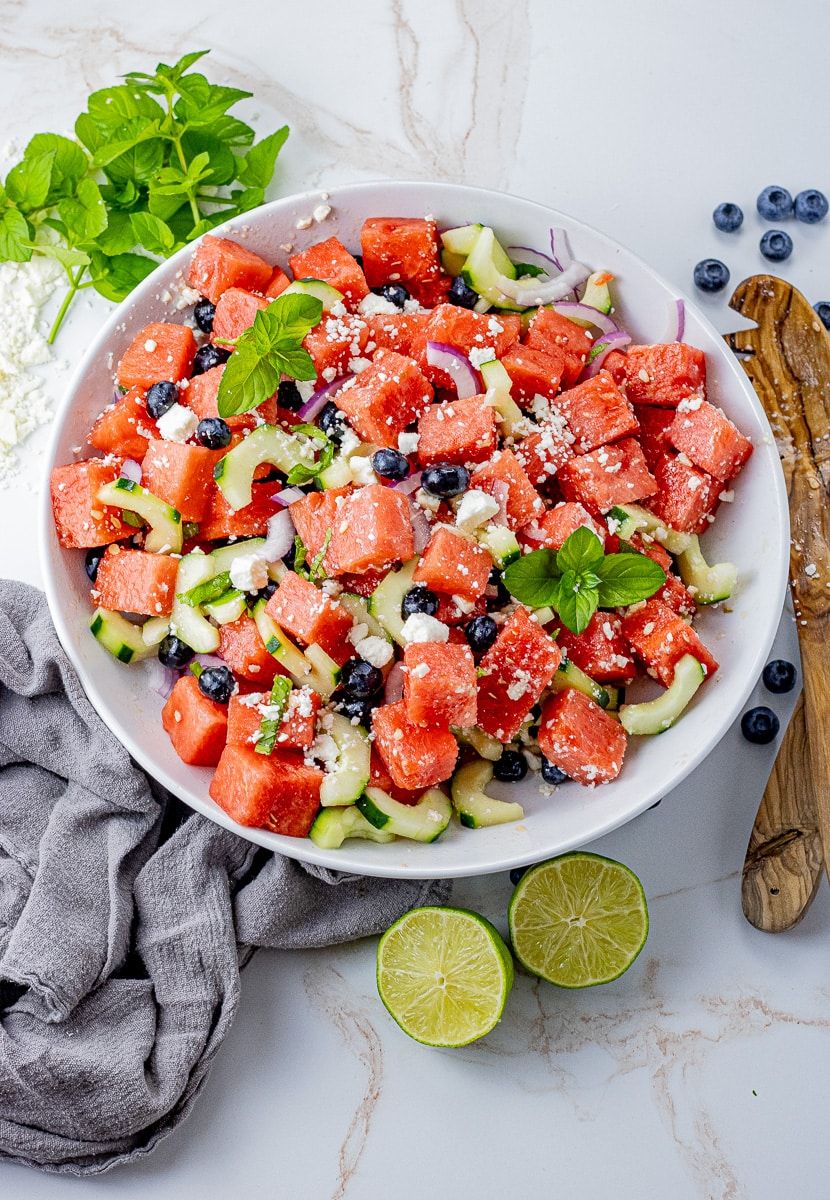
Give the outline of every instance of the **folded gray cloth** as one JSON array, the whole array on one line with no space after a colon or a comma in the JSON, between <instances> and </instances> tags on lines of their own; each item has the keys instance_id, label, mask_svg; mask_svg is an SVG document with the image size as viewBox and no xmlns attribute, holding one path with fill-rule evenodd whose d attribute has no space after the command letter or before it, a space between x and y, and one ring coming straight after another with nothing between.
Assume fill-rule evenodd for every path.
<instances>
[{"instance_id":1,"label":"folded gray cloth","mask_svg":"<svg viewBox=\"0 0 830 1200\"><path fill-rule=\"evenodd\" d=\"M257 947L296 948L324 946L379 932L410 907L447 900L449 884L359 878L299 864L261 849L186 809L141 772L96 715L59 644L42 594L24 584L0 580L0 1158L77 1175L94 1174L147 1152L188 1115L240 1002L240 968Z\"/></svg>"}]
</instances>

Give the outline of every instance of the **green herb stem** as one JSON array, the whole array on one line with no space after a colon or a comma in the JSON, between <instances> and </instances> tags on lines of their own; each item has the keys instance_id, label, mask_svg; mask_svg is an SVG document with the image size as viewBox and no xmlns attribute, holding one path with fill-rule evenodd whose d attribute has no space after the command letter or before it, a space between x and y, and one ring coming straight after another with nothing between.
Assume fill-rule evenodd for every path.
<instances>
[{"instance_id":1,"label":"green herb stem","mask_svg":"<svg viewBox=\"0 0 830 1200\"><path fill-rule=\"evenodd\" d=\"M74 274L70 273L70 286L63 300L49 333L47 340L49 345L53 344L70 305L76 293L84 287L89 286L91 280L84 284L80 282L87 270L86 265L78 268Z\"/></svg>"}]
</instances>

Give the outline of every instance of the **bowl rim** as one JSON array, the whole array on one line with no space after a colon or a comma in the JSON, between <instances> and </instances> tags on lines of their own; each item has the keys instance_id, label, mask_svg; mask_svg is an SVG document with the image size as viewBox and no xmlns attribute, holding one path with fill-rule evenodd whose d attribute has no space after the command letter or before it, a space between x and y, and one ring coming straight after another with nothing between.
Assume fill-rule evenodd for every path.
<instances>
[{"instance_id":1,"label":"bowl rim","mask_svg":"<svg viewBox=\"0 0 830 1200\"><path fill-rule=\"evenodd\" d=\"M56 410L45 457L40 500L39 545L42 575L49 608L60 642L97 714L143 769L195 811L246 840L314 867L378 877L422 879L461 877L490 874L570 851L625 825L681 783L722 740L754 688L778 628L778 616L758 641L742 687L733 690L732 702L720 711L717 736L689 755L654 792L620 814L592 820L586 833L567 838L554 848L531 851L520 841L514 853L472 856L473 862L430 866L429 856L420 844L405 844L400 838L380 849L401 851L382 858L371 853L379 848L373 843L349 842L350 852L322 850L308 838L292 838L236 823L214 801L193 794L183 795L181 786L146 752L100 691L95 676L74 653L74 640L62 606L50 559L58 547L51 507L49 476L73 401L91 364L104 352L126 315L157 289L162 278L167 285L193 254L195 241L160 263L106 318L71 375ZM336 202L387 188L403 198L423 195L426 203L436 205L450 193L454 202L516 202L549 224L600 239L627 255L670 298L681 301L717 344L722 344L722 337L694 301L623 243L573 216L532 199L495 189L432 181L379 179L307 190L279 198L220 224L209 232L215 236L238 236L246 221L267 222L270 214L282 214L320 201L322 194L335 208ZM789 552L789 513L783 472L776 454L772 479L778 539L774 566L765 575L776 580L773 609L780 615L787 591ZM756 412L764 415L761 403L736 358L725 354L719 359ZM370 853L361 853L368 844Z\"/></svg>"}]
</instances>

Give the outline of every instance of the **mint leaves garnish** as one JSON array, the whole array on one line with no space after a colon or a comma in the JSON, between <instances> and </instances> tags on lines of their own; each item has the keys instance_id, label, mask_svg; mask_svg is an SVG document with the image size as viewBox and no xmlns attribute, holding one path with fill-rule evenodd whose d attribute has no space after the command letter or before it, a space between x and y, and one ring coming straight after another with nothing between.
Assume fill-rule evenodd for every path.
<instances>
[{"instance_id":1,"label":"mint leaves garnish","mask_svg":"<svg viewBox=\"0 0 830 1200\"><path fill-rule=\"evenodd\" d=\"M0 188L0 261L27 262L36 254L55 258L65 269L70 286L48 337L52 343L75 294L90 286L110 300L121 301L159 262L222 221L260 205L275 170L276 158L289 133L287 125L254 144L254 130L227 111L252 93L210 83L203 74L189 70L207 51L188 53L174 65L158 64L154 73L128 73L123 84L93 92L75 124L76 141L53 133L36 133Z\"/></svg>"},{"instance_id":2,"label":"mint leaves garnish","mask_svg":"<svg viewBox=\"0 0 830 1200\"><path fill-rule=\"evenodd\" d=\"M314 380L317 373L312 359L302 345L304 337L321 320L323 303L317 298L301 293L280 295L264 309L257 312L253 325L242 332L233 343L234 351L225 367L217 397L218 412L222 418L247 412L257 407L276 393L283 374L302 380ZM314 436L321 432L314 427Z\"/></svg>"},{"instance_id":3,"label":"mint leaves garnish","mask_svg":"<svg viewBox=\"0 0 830 1200\"><path fill-rule=\"evenodd\" d=\"M575 634L583 633L596 609L628 605L648 598L661 588L667 579L664 570L649 557L638 552L604 555L602 543L595 533L583 526L570 535L558 552L545 548L527 553L506 568L503 574L504 584L516 599L530 607L550 606L555 609L565 626Z\"/></svg>"},{"instance_id":4,"label":"mint leaves garnish","mask_svg":"<svg viewBox=\"0 0 830 1200\"><path fill-rule=\"evenodd\" d=\"M292 682L287 676L277 675L274 679L267 708L267 715L262 718L259 731L260 735L255 744L255 752L265 755L270 755L274 750L279 729L282 722L292 687Z\"/></svg>"}]
</instances>

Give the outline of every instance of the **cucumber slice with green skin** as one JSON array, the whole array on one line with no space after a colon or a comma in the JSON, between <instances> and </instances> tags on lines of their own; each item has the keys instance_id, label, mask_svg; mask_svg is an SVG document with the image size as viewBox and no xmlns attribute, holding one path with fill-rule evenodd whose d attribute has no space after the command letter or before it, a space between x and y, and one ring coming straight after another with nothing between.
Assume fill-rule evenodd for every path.
<instances>
[{"instance_id":1,"label":"cucumber slice with green skin","mask_svg":"<svg viewBox=\"0 0 830 1200\"><path fill-rule=\"evenodd\" d=\"M183 537L180 512L132 480L123 477L104 485L97 491L97 500L104 504L136 513L150 526L145 536L144 549L150 553L181 553Z\"/></svg>"},{"instance_id":2,"label":"cucumber slice with green skin","mask_svg":"<svg viewBox=\"0 0 830 1200\"><path fill-rule=\"evenodd\" d=\"M524 306L516 304L504 295L499 284L499 276L512 280L516 278L515 267L496 238L492 228L483 225L460 273L467 284L490 304L498 305L502 309L521 311Z\"/></svg>"},{"instance_id":3,"label":"cucumber slice with green skin","mask_svg":"<svg viewBox=\"0 0 830 1200\"><path fill-rule=\"evenodd\" d=\"M229 624L241 617L247 608L246 594L236 589L231 589L214 602L207 603L202 606L206 615L219 625Z\"/></svg>"},{"instance_id":4,"label":"cucumber slice with green skin","mask_svg":"<svg viewBox=\"0 0 830 1200\"><path fill-rule=\"evenodd\" d=\"M170 632L198 653L213 653L219 646L219 631L206 617L200 607L192 607L179 600L178 595L212 579L215 573L215 562L212 556L199 553L190 553L179 561L175 585L175 595L170 620Z\"/></svg>"},{"instance_id":5,"label":"cucumber slice with green skin","mask_svg":"<svg viewBox=\"0 0 830 1200\"><path fill-rule=\"evenodd\" d=\"M456 254L444 248L440 253L441 262L444 272L453 277L460 275L467 257L467 254Z\"/></svg>"},{"instance_id":6,"label":"cucumber slice with green skin","mask_svg":"<svg viewBox=\"0 0 830 1200\"><path fill-rule=\"evenodd\" d=\"M661 696L651 701L623 706L620 711L620 722L630 735L654 735L662 733L673 725L681 715L706 677L703 667L699 661L691 655L685 655L676 664L672 684Z\"/></svg>"},{"instance_id":7,"label":"cucumber slice with green skin","mask_svg":"<svg viewBox=\"0 0 830 1200\"><path fill-rule=\"evenodd\" d=\"M452 802L461 824L469 828L478 828L507 823L524 818L524 809L517 803L504 802L487 795L484 790L493 778L493 767L490 761L480 760L466 764L455 772L451 783Z\"/></svg>"},{"instance_id":8,"label":"cucumber slice with green skin","mask_svg":"<svg viewBox=\"0 0 830 1200\"><path fill-rule=\"evenodd\" d=\"M329 699L339 682L341 668L318 646L309 646L304 653L296 646L275 621L265 612L266 600L261 597L255 605L252 614L266 649L278 660L298 687L309 686L318 692L325 700Z\"/></svg>"},{"instance_id":9,"label":"cucumber slice with green skin","mask_svg":"<svg viewBox=\"0 0 830 1200\"><path fill-rule=\"evenodd\" d=\"M524 415L511 396L512 381L505 367L499 360L494 359L488 362L482 363L479 369L485 388L485 403L494 408L503 432L506 436L511 436L517 428L521 428L526 422Z\"/></svg>"},{"instance_id":10,"label":"cucumber slice with green skin","mask_svg":"<svg viewBox=\"0 0 830 1200\"><path fill-rule=\"evenodd\" d=\"M451 731L460 743L471 746L482 758L492 762L498 761L501 757L504 750L503 744L480 728L476 726L472 727L451 727Z\"/></svg>"},{"instance_id":11,"label":"cucumber slice with green skin","mask_svg":"<svg viewBox=\"0 0 830 1200\"><path fill-rule=\"evenodd\" d=\"M400 803L381 789L371 787L366 789L357 802L357 806L369 823L382 830L408 839L426 843L434 842L446 828L452 815L452 805L445 793L436 787L425 792L418 804L413 806Z\"/></svg>"},{"instance_id":12,"label":"cucumber slice with green skin","mask_svg":"<svg viewBox=\"0 0 830 1200\"><path fill-rule=\"evenodd\" d=\"M620 511L628 516L635 524L635 531L645 532L651 536L671 554L681 554L689 546L692 535L672 529L653 514L638 505L617 505L612 511Z\"/></svg>"},{"instance_id":13,"label":"cucumber slice with green skin","mask_svg":"<svg viewBox=\"0 0 830 1200\"><path fill-rule=\"evenodd\" d=\"M145 643L142 632L142 627L134 624L117 612L100 608L96 608L90 623L90 629L94 637L120 662L128 663L149 657L155 653L155 647Z\"/></svg>"},{"instance_id":14,"label":"cucumber slice with green skin","mask_svg":"<svg viewBox=\"0 0 830 1200\"><path fill-rule=\"evenodd\" d=\"M630 541L639 528L637 519L620 506L615 506L605 514L610 533L617 535L622 541Z\"/></svg>"},{"instance_id":15,"label":"cucumber slice with green skin","mask_svg":"<svg viewBox=\"0 0 830 1200\"><path fill-rule=\"evenodd\" d=\"M347 459L343 457L335 457L331 464L317 475L315 481L315 486L321 490L349 486L354 480L354 475Z\"/></svg>"},{"instance_id":16,"label":"cucumber slice with green skin","mask_svg":"<svg viewBox=\"0 0 830 1200\"><path fill-rule=\"evenodd\" d=\"M260 552L261 548L265 543L265 539L260 537L241 540L215 549L210 552L210 558L214 562L216 574L219 574L230 571L236 559L243 556Z\"/></svg>"},{"instance_id":17,"label":"cucumber slice with green skin","mask_svg":"<svg viewBox=\"0 0 830 1200\"><path fill-rule=\"evenodd\" d=\"M570 687L582 692L604 709L609 707L610 699L608 690L594 680L584 672L569 659L563 658L549 685L551 690L558 693Z\"/></svg>"},{"instance_id":18,"label":"cucumber slice with green skin","mask_svg":"<svg viewBox=\"0 0 830 1200\"><path fill-rule=\"evenodd\" d=\"M492 525L476 530L476 537L479 543L486 547L490 552L496 566L502 569L521 556L521 548L514 533L505 526Z\"/></svg>"},{"instance_id":19,"label":"cucumber slice with green skin","mask_svg":"<svg viewBox=\"0 0 830 1200\"><path fill-rule=\"evenodd\" d=\"M390 634L370 612L366 599L358 594L343 592L337 598L340 606L348 612L356 625L365 624L368 629L368 635L380 637L387 641L392 641Z\"/></svg>"},{"instance_id":20,"label":"cucumber slice with green skin","mask_svg":"<svg viewBox=\"0 0 830 1200\"><path fill-rule=\"evenodd\" d=\"M591 274L585 284L585 290L581 298L581 303L597 309L604 314L610 313L612 306L612 300L607 277L609 273L605 270ZM597 281L604 280L601 284Z\"/></svg>"},{"instance_id":21,"label":"cucumber slice with green skin","mask_svg":"<svg viewBox=\"0 0 830 1200\"><path fill-rule=\"evenodd\" d=\"M295 465L315 466L314 446L274 425L262 425L252 431L217 463L214 469L214 479L231 508L236 512L252 502L252 483L255 469L264 463L268 463L287 475Z\"/></svg>"},{"instance_id":22,"label":"cucumber slice with green skin","mask_svg":"<svg viewBox=\"0 0 830 1200\"><path fill-rule=\"evenodd\" d=\"M380 843L388 843L395 840L395 835L377 828L369 822L355 805L342 808L324 808L320 810L312 825L308 835L315 844L324 849L335 849L340 847L343 841L349 838L360 838Z\"/></svg>"},{"instance_id":23,"label":"cucumber slice with green skin","mask_svg":"<svg viewBox=\"0 0 830 1200\"><path fill-rule=\"evenodd\" d=\"M280 295L299 294L312 296L322 302L324 313L329 312L338 302L342 302L344 298L343 294L325 281L309 278L310 279L294 280Z\"/></svg>"},{"instance_id":24,"label":"cucumber slice with green skin","mask_svg":"<svg viewBox=\"0 0 830 1200\"><path fill-rule=\"evenodd\" d=\"M340 713L333 713L330 727L326 729L338 747L338 757L334 769L323 778L320 791L320 802L323 807L339 807L353 804L362 794L370 778L370 745L365 731L358 726L353 726L350 720Z\"/></svg>"},{"instance_id":25,"label":"cucumber slice with green skin","mask_svg":"<svg viewBox=\"0 0 830 1200\"><path fill-rule=\"evenodd\" d=\"M703 556L697 535L691 534L688 547L677 557L678 567L681 578L685 585L693 591L695 602L699 605L707 605L717 603L730 597L737 582L738 571L734 563L724 562L710 566Z\"/></svg>"},{"instance_id":26,"label":"cucumber slice with green skin","mask_svg":"<svg viewBox=\"0 0 830 1200\"><path fill-rule=\"evenodd\" d=\"M164 638L168 634L170 621L169 617L165 616L160 616L156 617L150 617L141 627L142 638L146 646L154 648L158 646Z\"/></svg>"},{"instance_id":27,"label":"cucumber slice with green skin","mask_svg":"<svg viewBox=\"0 0 830 1200\"><path fill-rule=\"evenodd\" d=\"M399 570L388 573L369 598L368 603L369 612L398 645L405 646L406 642L402 635L404 620L401 614L401 605L404 595L414 586L413 579L414 573L420 560L418 555L402 565Z\"/></svg>"},{"instance_id":28,"label":"cucumber slice with green skin","mask_svg":"<svg viewBox=\"0 0 830 1200\"><path fill-rule=\"evenodd\" d=\"M471 253L483 228L483 224L470 224L446 230L440 235L443 247L452 254L466 257Z\"/></svg>"}]
</instances>

